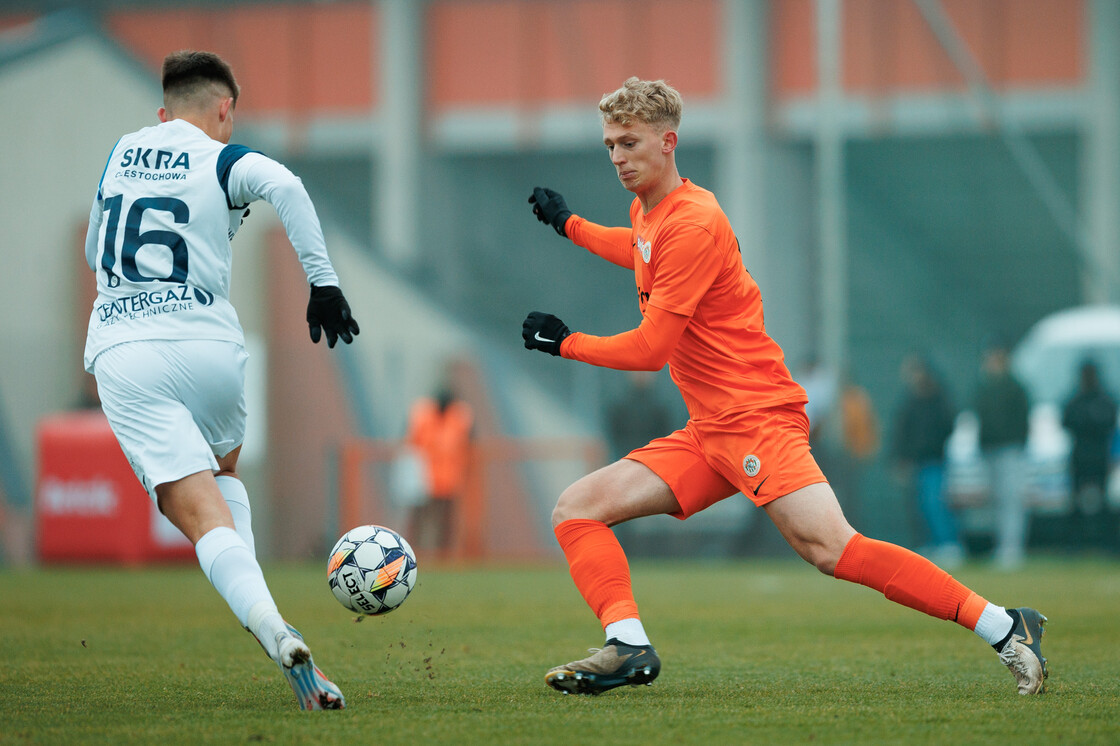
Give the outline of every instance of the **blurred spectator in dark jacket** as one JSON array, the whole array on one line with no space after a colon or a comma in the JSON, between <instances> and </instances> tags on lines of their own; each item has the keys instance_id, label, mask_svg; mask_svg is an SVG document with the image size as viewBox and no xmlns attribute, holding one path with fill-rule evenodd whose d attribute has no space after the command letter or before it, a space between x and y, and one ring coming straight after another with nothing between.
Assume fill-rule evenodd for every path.
<instances>
[{"instance_id":1,"label":"blurred spectator in dark jacket","mask_svg":"<svg viewBox=\"0 0 1120 746\"><path fill-rule=\"evenodd\" d=\"M669 435L674 429L669 409L657 392L655 373L648 371L629 371L628 385L622 396L611 405L608 414L608 433L613 460L621 459L632 450L645 446L654 439Z\"/></svg>"},{"instance_id":2,"label":"blurred spectator in dark jacket","mask_svg":"<svg viewBox=\"0 0 1120 746\"><path fill-rule=\"evenodd\" d=\"M1073 443L1070 458L1070 473L1072 486L1074 513L1092 516L1104 506L1104 497L1110 465L1110 449L1117 422L1117 403L1102 386L1096 364L1086 360L1080 367L1080 381L1077 391L1064 407L1062 424L1070 433Z\"/></svg>"},{"instance_id":3,"label":"blurred spectator in dark jacket","mask_svg":"<svg viewBox=\"0 0 1120 746\"><path fill-rule=\"evenodd\" d=\"M920 551L943 567L957 565L964 559L964 551L957 519L949 507L944 487L945 453L946 443L953 430L956 412L938 376L928 359L913 354L902 362L901 375L908 389L895 415L892 455L900 475L913 491L928 533L928 545Z\"/></svg>"},{"instance_id":4,"label":"blurred spectator in dark jacket","mask_svg":"<svg viewBox=\"0 0 1120 746\"><path fill-rule=\"evenodd\" d=\"M994 560L1000 569L1013 569L1019 566L1025 557L1028 528L1028 509L1025 491L1024 471L1026 467L1025 454L1029 423L1029 398L1026 390L1010 369L1010 347L999 339L989 344L983 358L981 381L975 398L975 408L979 421L979 443L988 471L996 515L995 546Z\"/></svg>"}]
</instances>

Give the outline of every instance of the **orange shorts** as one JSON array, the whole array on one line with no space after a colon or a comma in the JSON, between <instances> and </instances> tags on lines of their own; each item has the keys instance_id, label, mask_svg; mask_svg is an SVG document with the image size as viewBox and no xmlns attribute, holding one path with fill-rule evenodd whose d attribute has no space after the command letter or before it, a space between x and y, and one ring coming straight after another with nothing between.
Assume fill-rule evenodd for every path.
<instances>
[{"instance_id":1,"label":"orange shorts","mask_svg":"<svg viewBox=\"0 0 1120 746\"><path fill-rule=\"evenodd\" d=\"M681 511L671 514L682 520L738 492L744 494L759 506L809 485L827 481L811 453L808 438L809 424L802 405L789 405L737 414L715 420L689 421L684 428L632 451L625 457L646 465L668 484L681 507Z\"/></svg>"}]
</instances>

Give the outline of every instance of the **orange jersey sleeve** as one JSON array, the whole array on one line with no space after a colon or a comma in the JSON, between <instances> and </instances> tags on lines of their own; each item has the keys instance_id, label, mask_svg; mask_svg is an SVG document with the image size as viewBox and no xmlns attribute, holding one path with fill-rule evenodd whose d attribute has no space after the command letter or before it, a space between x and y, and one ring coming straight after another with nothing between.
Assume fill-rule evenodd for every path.
<instances>
[{"instance_id":1,"label":"orange jersey sleeve","mask_svg":"<svg viewBox=\"0 0 1120 746\"><path fill-rule=\"evenodd\" d=\"M561 345L561 356L599 366L622 370L637 370L658 371L669 361L672 352L689 321L689 317L652 307L647 310L639 327L617 335L604 337L581 333L572 333Z\"/></svg>"},{"instance_id":2,"label":"orange jersey sleeve","mask_svg":"<svg viewBox=\"0 0 1120 746\"><path fill-rule=\"evenodd\" d=\"M572 241L599 256L617 265L630 269L634 269L631 234L630 229L622 227L607 227L592 223L574 214L565 224L565 232Z\"/></svg>"}]
</instances>

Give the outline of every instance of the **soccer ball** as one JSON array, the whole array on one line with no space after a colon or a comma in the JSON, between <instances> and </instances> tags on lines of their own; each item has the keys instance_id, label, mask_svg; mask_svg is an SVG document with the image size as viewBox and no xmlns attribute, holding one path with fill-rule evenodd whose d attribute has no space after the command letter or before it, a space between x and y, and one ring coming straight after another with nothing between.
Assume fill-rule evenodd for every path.
<instances>
[{"instance_id":1,"label":"soccer ball","mask_svg":"<svg viewBox=\"0 0 1120 746\"><path fill-rule=\"evenodd\" d=\"M340 603L353 611L368 615L378 615L388 613L401 605L416 585L417 575L416 557L408 542L395 531L379 525L365 525L350 530L339 539L330 555L327 571L330 590Z\"/></svg>"}]
</instances>

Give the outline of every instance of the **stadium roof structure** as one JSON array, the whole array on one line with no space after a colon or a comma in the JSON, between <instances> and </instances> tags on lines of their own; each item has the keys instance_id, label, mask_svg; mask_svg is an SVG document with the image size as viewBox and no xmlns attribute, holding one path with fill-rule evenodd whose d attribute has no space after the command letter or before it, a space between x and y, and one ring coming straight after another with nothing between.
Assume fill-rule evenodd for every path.
<instances>
[{"instance_id":1,"label":"stadium roof structure","mask_svg":"<svg viewBox=\"0 0 1120 746\"><path fill-rule=\"evenodd\" d=\"M0 27L0 67L16 63L59 45L81 37L90 37L103 41L106 47L123 62L150 76L151 72L142 61L106 35L96 16L82 9L67 7L56 12L9 19L8 25Z\"/></svg>"}]
</instances>

